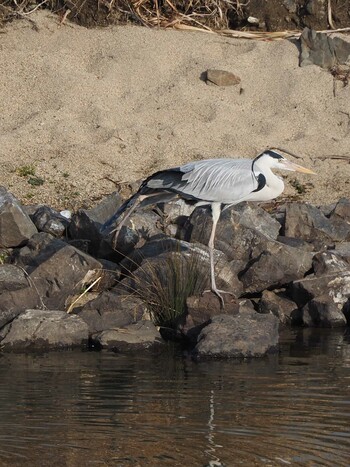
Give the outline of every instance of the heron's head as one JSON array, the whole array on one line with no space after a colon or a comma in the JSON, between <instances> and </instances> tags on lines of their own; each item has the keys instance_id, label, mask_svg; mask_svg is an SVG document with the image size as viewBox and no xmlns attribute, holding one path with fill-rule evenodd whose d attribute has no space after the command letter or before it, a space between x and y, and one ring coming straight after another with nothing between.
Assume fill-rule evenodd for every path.
<instances>
[{"instance_id":1,"label":"heron's head","mask_svg":"<svg viewBox=\"0 0 350 467\"><path fill-rule=\"evenodd\" d=\"M254 164L256 163L260 169L268 168L271 169L277 169L310 174L316 174L311 170L290 161L281 154L275 150L266 150L254 159Z\"/></svg>"}]
</instances>

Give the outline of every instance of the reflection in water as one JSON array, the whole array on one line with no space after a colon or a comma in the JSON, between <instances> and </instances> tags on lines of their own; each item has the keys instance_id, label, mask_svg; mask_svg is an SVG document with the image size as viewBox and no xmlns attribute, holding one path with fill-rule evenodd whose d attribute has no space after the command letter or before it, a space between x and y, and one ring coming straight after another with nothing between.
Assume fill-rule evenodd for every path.
<instances>
[{"instance_id":1,"label":"reflection in water","mask_svg":"<svg viewBox=\"0 0 350 467\"><path fill-rule=\"evenodd\" d=\"M38 355L0 354L0 466L83 466L87 465L110 466L201 466L308 465L347 466L350 450L350 344L348 335L337 331L303 330L284 335L280 354L265 359L246 361L208 361L194 362L175 355L169 350L157 355L126 356L104 352L61 352Z\"/></svg>"}]
</instances>

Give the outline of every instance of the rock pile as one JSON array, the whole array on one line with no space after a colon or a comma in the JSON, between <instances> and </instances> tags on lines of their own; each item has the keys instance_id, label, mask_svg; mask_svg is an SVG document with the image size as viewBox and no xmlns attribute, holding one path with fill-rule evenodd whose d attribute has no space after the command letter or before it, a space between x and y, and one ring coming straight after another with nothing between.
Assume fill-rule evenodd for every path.
<instances>
[{"instance_id":1,"label":"rock pile","mask_svg":"<svg viewBox=\"0 0 350 467\"><path fill-rule=\"evenodd\" d=\"M220 309L220 302L214 294L202 292L208 287L209 271L209 257L207 245L211 229L211 217L207 208L196 208L180 200L135 211L123 227L115 245L111 236L101 234L101 227L113 214L122 201L118 194L112 194L92 210L80 210L71 217L45 206L22 206L15 197L4 188L0 186L0 345L2 350L22 350L91 346L122 351L158 347L169 337L178 339L190 346L194 354L200 356L235 357L261 356L276 349L278 344L278 328L282 326L339 327L350 323L350 199L341 199L332 206L317 207L297 202L271 206L243 203L223 213L219 222L216 237L215 266L218 286L230 293L225 296L225 310ZM183 310L172 329L163 324L160 329L152 323L161 324L155 309L161 314L164 307L172 308L177 300ZM184 284L180 293L176 280Z\"/></svg>"}]
</instances>

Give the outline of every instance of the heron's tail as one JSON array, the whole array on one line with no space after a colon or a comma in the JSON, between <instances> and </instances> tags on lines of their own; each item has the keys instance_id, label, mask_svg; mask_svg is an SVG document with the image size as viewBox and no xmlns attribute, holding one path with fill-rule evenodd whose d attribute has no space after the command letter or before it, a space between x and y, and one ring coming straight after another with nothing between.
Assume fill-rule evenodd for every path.
<instances>
[{"instance_id":1,"label":"heron's tail","mask_svg":"<svg viewBox=\"0 0 350 467\"><path fill-rule=\"evenodd\" d=\"M118 209L102 226L100 230L102 234L109 234L117 230L120 230L122 226L135 208L136 208L139 203L140 192L138 192L133 195L121 205ZM120 216L126 212L123 218L119 220Z\"/></svg>"}]
</instances>

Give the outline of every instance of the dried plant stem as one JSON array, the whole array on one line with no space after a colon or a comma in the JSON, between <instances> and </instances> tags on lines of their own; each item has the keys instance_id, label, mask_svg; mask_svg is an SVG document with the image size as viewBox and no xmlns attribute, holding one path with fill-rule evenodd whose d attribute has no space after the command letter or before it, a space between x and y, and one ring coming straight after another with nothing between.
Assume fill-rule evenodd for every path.
<instances>
[{"instance_id":1,"label":"dried plant stem","mask_svg":"<svg viewBox=\"0 0 350 467\"><path fill-rule=\"evenodd\" d=\"M101 276L100 276L84 290L70 305L67 310L67 313L71 313L76 303L81 300L82 297L93 287L101 280Z\"/></svg>"}]
</instances>

